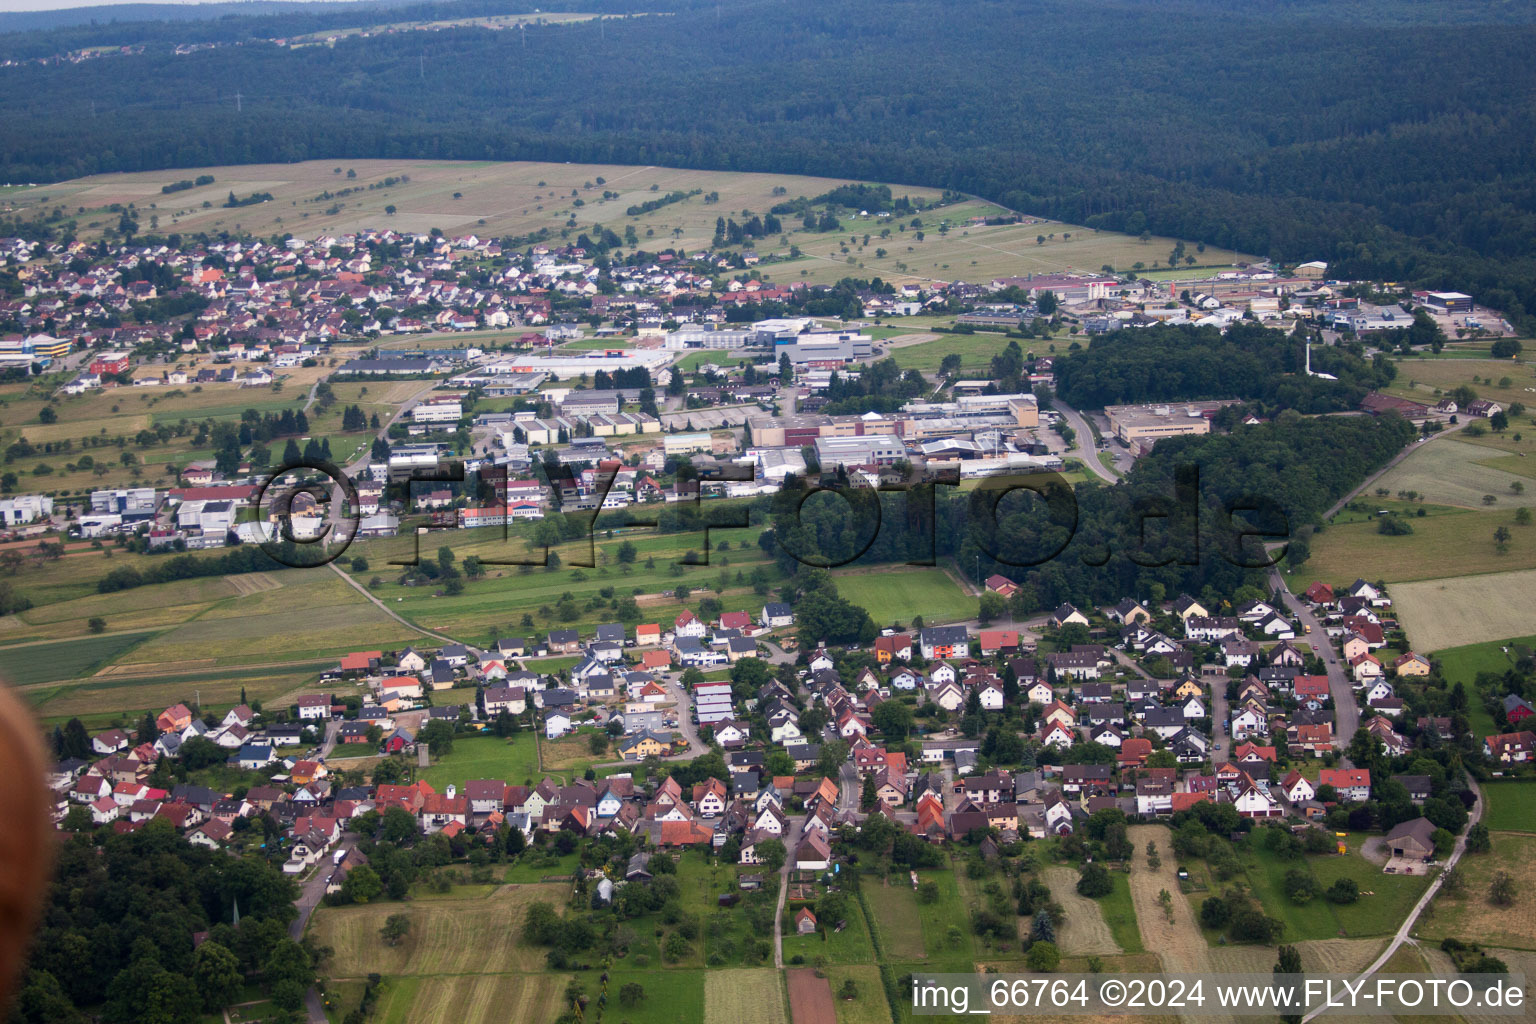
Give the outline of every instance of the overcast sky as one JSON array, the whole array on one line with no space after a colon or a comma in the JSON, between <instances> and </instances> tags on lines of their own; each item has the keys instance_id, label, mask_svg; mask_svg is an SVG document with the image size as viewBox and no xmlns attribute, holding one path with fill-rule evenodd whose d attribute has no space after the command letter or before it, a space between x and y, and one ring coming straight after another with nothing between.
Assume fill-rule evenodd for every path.
<instances>
[{"instance_id":1,"label":"overcast sky","mask_svg":"<svg viewBox=\"0 0 1536 1024\"><path fill-rule=\"evenodd\" d=\"M105 6L113 6L126 3L140 3L147 2L184 4L202 2L202 0L0 0L0 12L15 12L66 9L71 8ZM283 0L283 2L301 3L309 0Z\"/></svg>"}]
</instances>

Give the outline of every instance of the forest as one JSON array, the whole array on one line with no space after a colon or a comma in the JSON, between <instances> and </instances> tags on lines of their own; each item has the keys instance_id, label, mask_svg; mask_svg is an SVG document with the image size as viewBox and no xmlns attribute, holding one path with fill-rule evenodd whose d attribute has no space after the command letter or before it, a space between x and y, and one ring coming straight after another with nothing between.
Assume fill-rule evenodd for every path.
<instances>
[{"instance_id":1,"label":"forest","mask_svg":"<svg viewBox=\"0 0 1536 1024\"><path fill-rule=\"evenodd\" d=\"M1094 338L1086 349L1076 350L1052 363L1059 395L1076 408L1100 408L1106 405L1230 398L1255 400L1273 408L1290 408L1305 413L1335 412L1355 408L1366 393L1391 383L1397 367L1381 355L1367 362L1352 346L1315 345L1311 355L1313 372L1333 375L1337 380L1304 375L1306 337L1256 325L1234 324L1224 335L1218 328L1183 325L1114 331Z\"/></svg>"},{"instance_id":2,"label":"forest","mask_svg":"<svg viewBox=\"0 0 1536 1024\"><path fill-rule=\"evenodd\" d=\"M315 976L312 953L288 937L287 923L295 916L296 885L275 866L254 857L237 858L188 844L166 821L152 821L136 832L117 835L106 829L78 834L60 843L57 868L18 997L8 1020L28 1024L83 1024L87 1021L189 1023L235 999L249 979L259 981L278 1003L294 1008ZM75 1007L96 1007L90 1017Z\"/></svg>"},{"instance_id":3,"label":"forest","mask_svg":"<svg viewBox=\"0 0 1536 1024\"><path fill-rule=\"evenodd\" d=\"M1016 615L1030 615L1068 601L1083 605L1113 602L1127 596L1155 600L1182 592L1229 597L1241 587L1263 587L1261 568L1288 551L1264 555L1260 539L1288 541L1300 549L1289 557L1303 559L1307 533L1329 506L1413 440L1414 426L1399 416L1308 417L1286 410L1269 423L1237 427L1230 433L1164 439L1115 487L1087 484L1070 487L1054 474L996 479L961 495L944 486L923 485L899 494L852 488L845 498L802 494L811 485L790 478L784 491L760 502L771 529L760 542L786 572L803 574L808 566L949 560L982 576L1000 572L1022 585L1013 602ZM798 596L798 585L792 582L786 593Z\"/></svg>"},{"instance_id":4,"label":"forest","mask_svg":"<svg viewBox=\"0 0 1536 1024\"><path fill-rule=\"evenodd\" d=\"M694 0L623 1L603 9L667 14L497 33L474 28L342 38L332 47L287 48L266 40L344 18L345 12L100 25L0 35L0 58L34 59L5 69L0 94L0 181L48 181L107 171L342 157L571 160L812 174L936 187L982 196L1012 209L1139 235L1145 231L1290 260L1326 259L1337 274L1460 289L1526 323L1536 307L1536 177L1528 147L1536 131L1536 11L1526 4L1381 0L1348 6L1308 0L1240 7L1211 0L1119 1L894 0L875 9L852 0L746 0L726 6ZM144 52L72 63L35 60L83 45L142 44ZM471 0L422 8L432 14L515 12L516 4ZM177 42L239 43L176 55ZM680 117L678 97L697 98Z\"/></svg>"}]
</instances>

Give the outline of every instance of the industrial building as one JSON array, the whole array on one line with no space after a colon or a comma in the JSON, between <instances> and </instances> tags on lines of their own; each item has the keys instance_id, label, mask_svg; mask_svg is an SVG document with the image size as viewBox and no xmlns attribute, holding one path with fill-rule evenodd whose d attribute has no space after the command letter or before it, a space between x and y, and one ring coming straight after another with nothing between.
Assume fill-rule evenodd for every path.
<instances>
[{"instance_id":1,"label":"industrial building","mask_svg":"<svg viewBox=\"0 0 1536 1024\"><path fill-rule=\"evenodd\" d=\"M1231 401L1189 402L1173 404L1160 404L1108 406L1105 411L1112 432L1127 446L1149 448L1158 440L1165 437L1208 434L1211 430L1211 419L1219 408L1235 403Z\"/></svg>"},{"instance_id":2,"label":"industrial building","mask_svg":"<svg viewBox=\"0 0 1536 1024\"><path fill-rule=\"evenodd\" d=\"M901 439L893 434L874 434L852 437L822 437L815 441L818 462L824 470L840 464L847 466L888 465L907 458L907 452Z\"/></svg>"}]
</instances>

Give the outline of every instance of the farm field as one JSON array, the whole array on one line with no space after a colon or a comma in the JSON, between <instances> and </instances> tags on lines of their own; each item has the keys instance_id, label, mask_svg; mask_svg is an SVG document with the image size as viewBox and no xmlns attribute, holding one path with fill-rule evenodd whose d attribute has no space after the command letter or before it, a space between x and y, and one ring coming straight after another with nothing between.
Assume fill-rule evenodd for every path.
<instances>
[{"instance_id":1,"label":"farm field","mask_svg":"<svg viewBox=\"0 0 1536 1024\"><path fill-rule=\"evenodd\" d=\"M1310 559L1295 572L1286 574L1293 580L1315 579L1341 586L1361 577L1395 583L1536 568L1536 527L1517 524L1514 512L1508 508L1483 511L1458 510L1451 513L1410 518L1413 534L1400 536L1380 534L1375 519L1336 524L1313 536ZM1494 532L1502 525L1513 535L1507 552L1500 554L1494 540Z\"/></svg>"},{"instance_id":2,"label":"farm field","mask_svg":"<svg viewBox=\"0 0 1536 1024\"><path fill-rule=\"evenodd\" d=\"M795 1024L835 1024L836 1012L830 984L826 978L818 976L817 971L807 968L790 969L787 974L788 995Z\"/></svg>"},{"instance_id":3,"label":"farm field","mask_svg":"<svg viewBox=\"0 0 1536 1024\"><path fill-rule=\"evenodd\" d=\"M66 641L37 643L0 648L0 677L13 686L58 681L86 675L93 669L128 650L153 634L149 632L125 632Z\"/></svg>"},{"instance_id":4,"label":"farm field","mask_svg":"<svg viewBox=\"0 0 1536 1024\"><path fill-rule=\"evenodd\" d=\"M449 784L457 785L462 790L464 783L472 779L501 779L517 785L527 784L530 779L535 786L543 775L539 767L534 733L526 729L507 739L489 735L456 737L450 754L434 759L434 764L418 773L418 777L427 782L440 792Z\"/></svg>"},{"instance_id":5,"label":"farm field","mask_svg":"<svg viewBox=\"0 0 1536 1024\"><path fill-rule=\"evenodd\" d=\"M1518 571L1398 584L1392 588L1392 596L1399 619L1416 649L1428 651L1528 635L1536 618L1536 568Z\"/></svg>"},{"instance_id":6,"label":"farm field","mask_svg":"<svg viewBox=\"0 0 1536 1024\"><path fill-rule=\"evenodd\" d=\"M1500 457L1486 446L1448 437L1424 444L1377 480L1375 486L1388 488L1392 494L1408 490L1417 491L1426 502L1477 509L1484 507L1483 496L1494 495L1498 506L1536 506L1536 487L1526 486L1528 477L1486 464ZM1518 482L1525 493L1517 493L1511 485Z\"/></svg>"},{"instance_id":7,"label":"farm field","mask_svg":"<svg viewBox=\"0 0 1536 1024\"><path fill-rule=\"evenodd\" d=\"M241 702L242 691L247 701L260 701L270 708L290 703L317 678L318 667L312 671L260 670L231 676L117 677L106 675L93 676L79 682L58 685L42 684L26 688L23 693L46 725L64 721L77 716L90 728L117 719L133 723L143 711L159 711L175 703L199 704L204 711L220 712Z\"/></svg>"},{"instance_id":8,"label":"farm field","mask_svg":"<svg viewBox=\"0 0 1536 1024\"><path fill-rule=\"evenodd\" d=\"M420 638L415 632L395 622L332 573L312 570L289 587L255 594L215 605L200 617L167 630L120 659L121 664L162 664L209 658L216 666L340 654L350 650L403 645Z\"/></svg>"},{"instance_id":9,"label":"farm field","mask_svg":"<svg viewBox=\"0 0 1536 1024\"><path fill-rule=\"evenodd\" d=\"M1107 924L1099 903L1076 892L1077 873L1067 866L1055 865L1044 870L1042 880L1048 885L1055 900L1060 903L1065 913L1065 919L1057 930L1057 945L1064 956L1099 955L1114 955L1124 952ZM1030 918L1020 918L1019 927L1022 936L1032 924Z\"/></svg>"},{"instance_id":10,"label":"farm field","mask_svg":"<svg viewBox=\"0 0 1536 1024\"><path fill-rule=\"evenodd\" d=\"M1464 385L1473 388L1479 398L1495 400L1506 408L1512 403L1536 404L1536 368L1526 359L1488 359L1488 351L1466 346L1445 350L1460 353L1464 358L1408 358L1397 360L1398 377L1384 391L1418 402L1434 405L1446 393ZM1505 378L1510 379L1507 385L1502 383Z\"/></svg>"},{"instance_id":11,"label":"farm field","mask_svg":"<svg viewBox=\"0 0 1536 1024\"><path fill-rule=\"evenodd\" d=\"M1211 969L1210 949L1194 915L1195 907L1180 891L1174 857L1163 855L1159 869L1151 869L1145 852L1148 841L1155 842L1160 850L1170 850L1170 829L1159 825L1139 825L1128 829L1128 838L1134 845L1131 873L1128 877L1130 892L1144 948L1160 956L1163 971L1185 973L1209 973ZM1164 888L1172 894L1171 917L1163 911L1158 898Z\"/></svg>"},{"instance_id":12,"label":"farm field","mask_svg":"<svg viewBox=\"0 0 1536 1024\"><path fill-rule=\"evenodd\" d=\"M729 540L731 549L710 553L710 565L692 565L673 576L673 566L689 551L703 552L704 538L700 533L649 535L643 531L621 538L597 538L596 568L579 565L594 560L594 546L584 540L554 547L563 567L553 572L510 565L487 565L485 578L467 581L462 595L441 595L431 586L404 587L397 582L399 569L389 563L415 557L413 536L366 542L351 550L365 557L370 568L350 575L365 585L376 575L383 582L371 591L409 621L470 641L487 643L495 636L530 635L554 628L575 628L590 632L595 625L618 619L609 601L633 595L639 604L639 616L626 624L669 620L715 587L725 610L760 610L764 598L753 591L747 577L760 567L774 583L780 578L778 570L754 544L746 548L747 530L711 530L711 541ZM422 557L433 558L439 545L451 547L460 561L473 554L483 559L534 559L543 554L529 550L518 530L505 537L500 529L446 531L424 540ZM568 592L577 604L576 619L557 618L554 608ZM637 562L622 566L616 551L625 538L638 548ZM681 603L672 592L682 583L698 594Z\"/></svg>"},{"instance_id":13,"label":"farm field","mask_svg":"<svg viewBox=\"0 0 1536 1024\"><path fill-rule=\"evenodd\" d=\"M1536 816L1531 808L1536 800L1536 780L1526 779L1519 781L1493 781L1480 784L1486 803L1483 821L1491 830L1527 833L1536 833ZM1531 854L1536 854L1536 843L1530 847Z\"/></svg>"},{"instance_id":14,"label":"farm field","mask_svg":"<svg viewBox=\"0 0 1536 1024\"><path fill-rule=\"evenodd\" d=\"M115 220L104 207L132 201L157 213L163 229L190 232L244 231L262 236L291 232L300 237L384 227L424 233L437 227L449 235L525 235L545 228L557 232L571 216L616 228L633 225L641 237L692 249L710 244L717 215L749 209L762 214L786 195L814 197L844 183L846 179L692 170L647 166L385 160L352 160L187 169L103 175L12 191L8 197L22 211L46 201L87 209L80 219L82 236L92 237ZM890 281L962 279L976 281L1073 269L1096 274L1104 264L1127 269L1165 259L1172 239L1137 238L1028 217L1021 224L984 226L969 221L1006 212L991 203L971 199L921 214L923 237L906 221L844 213L839 232L806 232L795 218L784 218L785 236L760 239L752 246L762 257L787 256L794 245L801 257L762 265L765 276L828 284L847 276L879 276ZM675 191L716 194L715 203L700 194L631 218L626 209ZM214 175L214 184L164 197L161 186L205 172ZM265 191L273 200L233 210L222 206L230 190L242 196ZM1211 265L1236 263L1252 257L1208 247L1201 259ZM936 200L939 189L892 184L892 195Z\"/></svg>"},{"instance_id":15,"label":"farm field","mask_svg":"<svg viewBox=\"0 0 1536 1024\"><path fill-rule=\"evenodd\" d=\"M551 974L517 974L495 973L422 977L408 976L390 977L382 990L373 1019L384 1024L488 1024L511 1020L542 1024L554 1020L560 1013L564 991L571 976Z\"/></svg>"},{"instance_id":16,"label":"farm field","mask_svg":"<svg viewBox=\"0 0 1536 1024\"><path fill-rule=\"evenodd\" d=\"M519 931L526 906L539 899L561 908L568 894L567 885L510 885L485 898L443 899L402 903L390 902L316 909L309 927L317 940L335 949L330 971L336 977L363 977L372 972L394 975L494 974L510 970L537 972L546 964L540 949L522 944ZM411 919L410 934L396 947L383 946L378 933L388 915L405 912Z\"/></svg>"},{"instance_id":17,"label":"farm field","mask_svg":"<svg viewBox=\"0 0 1536 1024\"><path fill-rule=\"evenodd\" d=\"M12 459L6 469L36 478L38 491L55 495L138 483L163 487L175 486L175 475L165 466L184 466L189 460L211 458L214 454L206 438L198 445L198 426L207 420L234 420L249 408L263 413L302 409L312 384L331 367L319 365L278 370L274 384L254 389L227 383L119 388L72 396L57 396L54 424L40 423L39 415L52 394L23 385L0 385L0 442L7 445L22 436L39 448L35 453ZM145 365L136 371L138 377L158 377L174 368L192 371L213 366L211 356L186 356L172 362ZM137 443L140 431L163 426L180 433L147 445ZM67 451L43 452L43 443L70 442ZM230 364L243 372L250 364ZM134 465L122 461L130 456Z\"/></svg>"},{"instance_id":18,"label":"farm field","mask_svg":"<svg viewBox=\"0 0 1536 1024\"><path fill-rule=\"evenodd\" d=\"M1496 831L1492 834L1493 849L1489 854L1466 854L1458 864L1465 886L1455 897L1442 893L1435 898L1431 913L1419 928L1420 935L1427 940L1437 941L1446 937L1477 941L1490 946L1536 950L1536 921L1524 899L1518 898L1514 905L1502 907L1494 904L1487 898L1490 881L1496 871L1507 872L1514 878L1517 894L1530 894L1536 884L1536 836Z\"/></svg>"},{"instance_id":19,"label":"farm field","mask_svg":"<svg viewBox=\"0 0 1536 1024\"><path fill-rule=\"evenodd\" d=\"M771 967L759 969L711 970L705 975L703 1020L739 1022L743 1024L788 1024L785 988L779 972Z\"/></svg>"},{"instance_id":20,"label":"farm field","mask_svg":"<svg viewBox=\"0 0 1536 1024\"><path fill-rule=\"evenodd\" d=\"M919 614L929 624L973 618L976 613L977 600L964 593L947 572L939 567L892 567L888 569L834 575L840 596L865 608L878 627L897 622L908 624Z\"/></svg>"}]
</instances>

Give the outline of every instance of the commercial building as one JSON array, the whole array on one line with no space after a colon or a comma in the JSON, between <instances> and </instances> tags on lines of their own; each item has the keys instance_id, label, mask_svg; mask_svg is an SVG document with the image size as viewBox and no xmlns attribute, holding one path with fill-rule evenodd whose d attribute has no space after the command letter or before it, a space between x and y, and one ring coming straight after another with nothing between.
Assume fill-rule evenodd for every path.
<instances>
[{"instance_id":1,"label":"commercial building","mask_svg":"<svg viewBox=\"0 0 1536 1024\"><path fill-rule=\"evenodd\" d=\"M463 416L462 403L460 396L433 398L416 405L412 410L412 421L419 423L457 423Z\"/></svg>"},{"instance_id":2,"label":"commercial building","mask_svg":"<svg viewBox=\"0 0 1536 1024\"><path fill-rule=\"evenodd\" d=\"M9 527L27 524L52 515L54 502L51 497L39 495L23 495L0 500L0 526Z\"/></svg>"},{"instance_id":3,"label":"commercial building","mask_svg":"<svg viewBox=\"0 0 1536 1024\"><path fill-rule=\"evenodd\" d=\"M99 490L91 492L91 510L96 513L120 515L125 523L152 517L157 503L157 495L154 488L140 488Z\"/></svg>"},{"instance_id":4,"label":"commercial building","mask_svg":"<svg viewBox=\"0 0 1536 1024\"><path fill-rule=\"evenodd\" d=\"M1219 408L1235 403L1229 401L1187 402L1175 404L1162 404L1107 406L1105 412L1112 432L1127 445L1148 448L1158 440L1165 437L1208 434L1211 430L1211 419Z\"/></svg>"},{"instance_id":5,"label":"commercial building","mask_svg":"<svg viewBox=\"0 0 1536 1024\"><path fill-rule=\"evenodd\" d=\"M1473 300L1471 296L1460 292L1429 292L1425 297L1425 303L1433 309L1447 313L1467 313L1472 311L1473 305Z\"/></svg>"},{"instance_id":6,"label":"commercial building","mask_svg":"<svg viewBox=\"0 0 1536 1024\"><path fill-rule=\"evenodd\" d=\"M907 458L907 452L901 439L893 434L874 434L852 437L819 437L815 443L818 461L823 469L829 469L839 464L847 466L888 465Z\"/></svg>"},{"instance_id":7,"label":"commercial building","mask_svg":"<svg viewBox=\"0 0 1536 1024\"><path fill-rule=\"evenodd\" d=\"M664 435L663 442L665 455L677 455L695 452L710 452L712 447L712 438L709 432L693 432Z\"/></svg>"}]
</instances>

